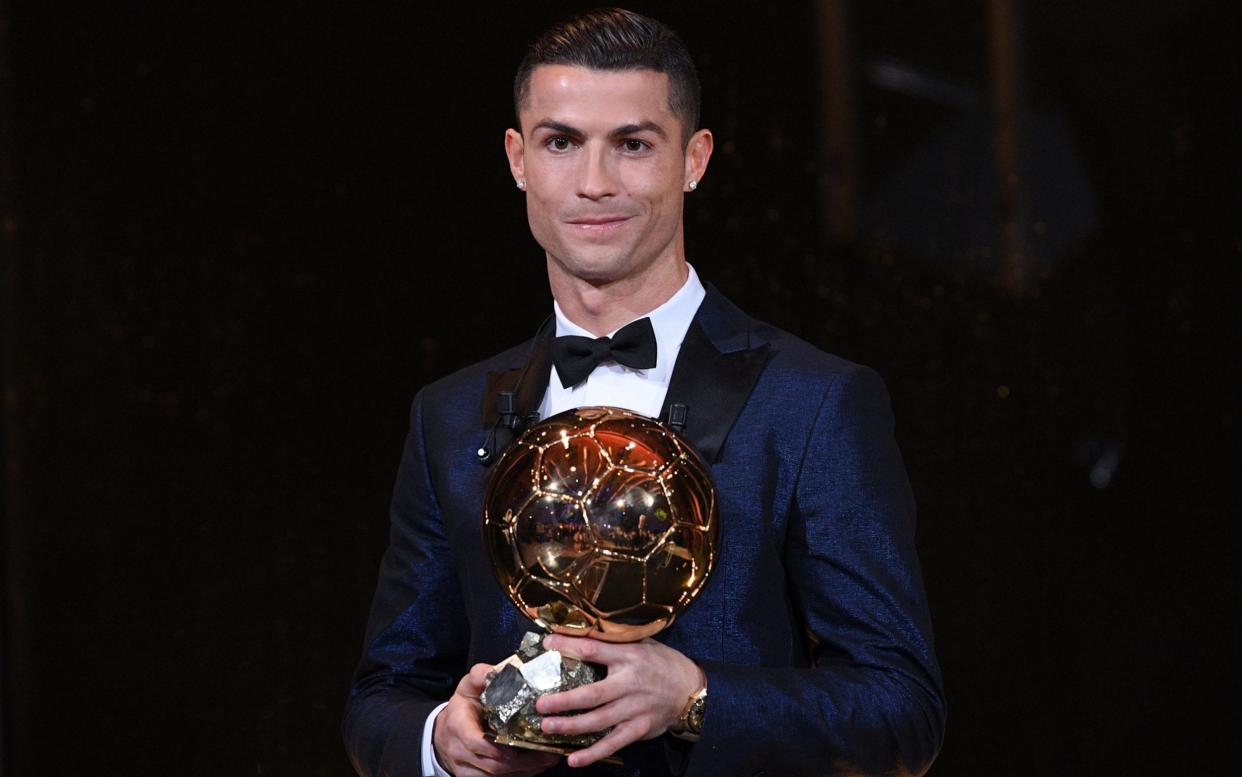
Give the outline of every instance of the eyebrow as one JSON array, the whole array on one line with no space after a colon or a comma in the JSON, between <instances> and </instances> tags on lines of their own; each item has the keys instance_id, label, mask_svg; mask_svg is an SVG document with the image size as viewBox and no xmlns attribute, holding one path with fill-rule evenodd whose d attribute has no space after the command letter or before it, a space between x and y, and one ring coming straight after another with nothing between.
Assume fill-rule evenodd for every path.
<instances>
[{"instance_id":1,"label":"eyebrow","mask_svg":"<svg viewBox=\"0 0 1242 777\"><path fill-rule=\"evenodd\" d=\"M642 122L623 125L612 130L608 135L615 138L645 132L650 132L666 140L668 135L661 126L652 121L648 120ZM550 120L543 120L532 127L532 135L536 130L545 129L576 138L581 138L586 135L582 130L563 123Z\"/></svg>"}]
</instances>

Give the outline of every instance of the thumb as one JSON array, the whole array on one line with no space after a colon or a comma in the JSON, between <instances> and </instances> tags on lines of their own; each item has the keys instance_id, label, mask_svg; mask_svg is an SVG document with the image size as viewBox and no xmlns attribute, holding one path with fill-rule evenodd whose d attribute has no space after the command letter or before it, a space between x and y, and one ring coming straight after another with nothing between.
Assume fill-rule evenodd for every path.
<instances>
[{"instance_id":1,"label":"thumb","mask_svg":"<svg viewBox=\"0 0 1242 777\"><path fill-rule=\"evenodd\" d=\"M477 698L481 694L486 682L486 677L494 669L491 665L484 663L479 663L472 666L468 674L464 676L458 688L463 694Z\"/></svg>"}]
</instances>

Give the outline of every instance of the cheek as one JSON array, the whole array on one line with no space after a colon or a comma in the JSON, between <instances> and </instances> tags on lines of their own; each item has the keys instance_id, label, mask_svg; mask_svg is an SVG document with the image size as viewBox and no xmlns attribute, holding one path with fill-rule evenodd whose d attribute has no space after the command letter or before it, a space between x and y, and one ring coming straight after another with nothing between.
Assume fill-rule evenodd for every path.
<instances>
[{"instance_id":1,"label":"cheek","mask_svg":"<svg viewBox=\"0 0 1242 777\"><path fill-rule=\"evenodd\" d=\"M681 196L681 167L674 169L670 164L657 169L635 170L622 178L627 193L631 198L645 203L653 211L666 211L675 206L675 199Z\"/></svg>"},{"instance_id":2,"label":"cheek","mask_svg":"<svg viewBox=\"0 0 1242 777\"><path fill-rule=\"evenodd\" d=\"M554 210L551 203L544 201L533 195L527 194L527 209L528 223L533 236L541 243L555 240L554 217Z\"/></svg>"},{"instance_id":3,"label":"cheek","mask_svg":"<svg viewBox=\"0 0 1242 777\"><path fill-rule=\"evenodd\" d=\"M529 182L528 189L525 198L528 215L532 222L537 220L546 221L548 217L549 209L552 205L548 200L545 195L541 194L542 189L533 182Z\"/></svg>"},{"instance_id":4,"label":"cheek","mask_svg":"<svg viewBox=\"0 0 1242 777\"><path fill-rule=\"evenodd\" d=\"M671 190L666 186L653 187L636 196L644 203L647 212L653 223L660 224L678 219L681 212L681 194L679 190Z\"/></svg>"}]
</instances>

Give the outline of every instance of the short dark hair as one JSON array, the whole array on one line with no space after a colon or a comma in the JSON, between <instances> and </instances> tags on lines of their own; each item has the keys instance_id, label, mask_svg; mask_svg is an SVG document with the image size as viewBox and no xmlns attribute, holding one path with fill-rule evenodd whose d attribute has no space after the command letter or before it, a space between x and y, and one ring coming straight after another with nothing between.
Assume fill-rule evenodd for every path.
<instances>
[{"instance_id":1,"label":"short dark hair","mask_svg":"<svg viewBox=\"0 0 1242 777\"><path fill-rule=\"evenodd\" d=\"M684 44L670 27L654 19L621 8L602 8L580 14L548 29L531 44L517 72L514 83L514 107L520 129L520 110L529 95L531 75L539 65L561 64L600 70L631 70L646 69L666 74L669 80L669 108L683 120L683 143L699 128L701 88L694 62Z\"/></svg>"}]
</instances>

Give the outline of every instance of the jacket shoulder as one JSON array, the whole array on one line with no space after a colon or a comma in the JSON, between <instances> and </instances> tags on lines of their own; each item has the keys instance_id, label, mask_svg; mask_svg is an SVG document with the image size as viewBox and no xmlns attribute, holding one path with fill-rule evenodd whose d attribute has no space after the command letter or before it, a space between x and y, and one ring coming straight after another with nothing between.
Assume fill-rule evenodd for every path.
<instances>
[{"instance_id":1,"label":"jacket shoulder","mask_svg":"<svg viewBox=\"0 0 1242 777\"><path fill-rule=\"evenodd\" d=\"M481 419L480 415L483 398L492 374L521 367L527 361L533 343L531 339L488 358L466 366L424 385L419 391L414 401L415 405L422 405L424 415L458 424L466 424L471 428L477 427Z\"/></svg>"},{"instance_id":2,"label":"jacket shoulder","mask_svg":"<svg viewBox=\"0 0 1242 777\"><path fill-rule=\"evenodd\" d=\"M507 349L493 356L458 369L425 385L424 392L431 394L462 389L481 380L485 380L490 373L521 367L527 361L533 343L532 339Z\"/></svg>"},{"instance_id":3,"label":"jacket shoulder","mask_svg":"<svg viewBox=\"0 0 1242 777\"><path fill-rule=\"evenodd\" d=\"M829 352L795 335L770 324L752 319L752 337L768 345L771 353L764 377L801 386L815 386L825 390L840 378L865 375L878 378L874 370L870 367Z\"/></svg>"},{"instance_id":4,"label":"jacket shoulder","mask_svg":"<svg viewBox=\"0 0 1242 777\"><path fill-rule=\"evenodd\" d=\"M782 384L796 386L801 392L818 386L826 388L842 375L875 372L866 367L826 351L783 329L750 316L712 285L708 284L707 296L697 318L705 333L717 348L724 352L765 347L768 351L767 361L761 380L767 381L775 379Z\"/></svg>"}]
</instances>

